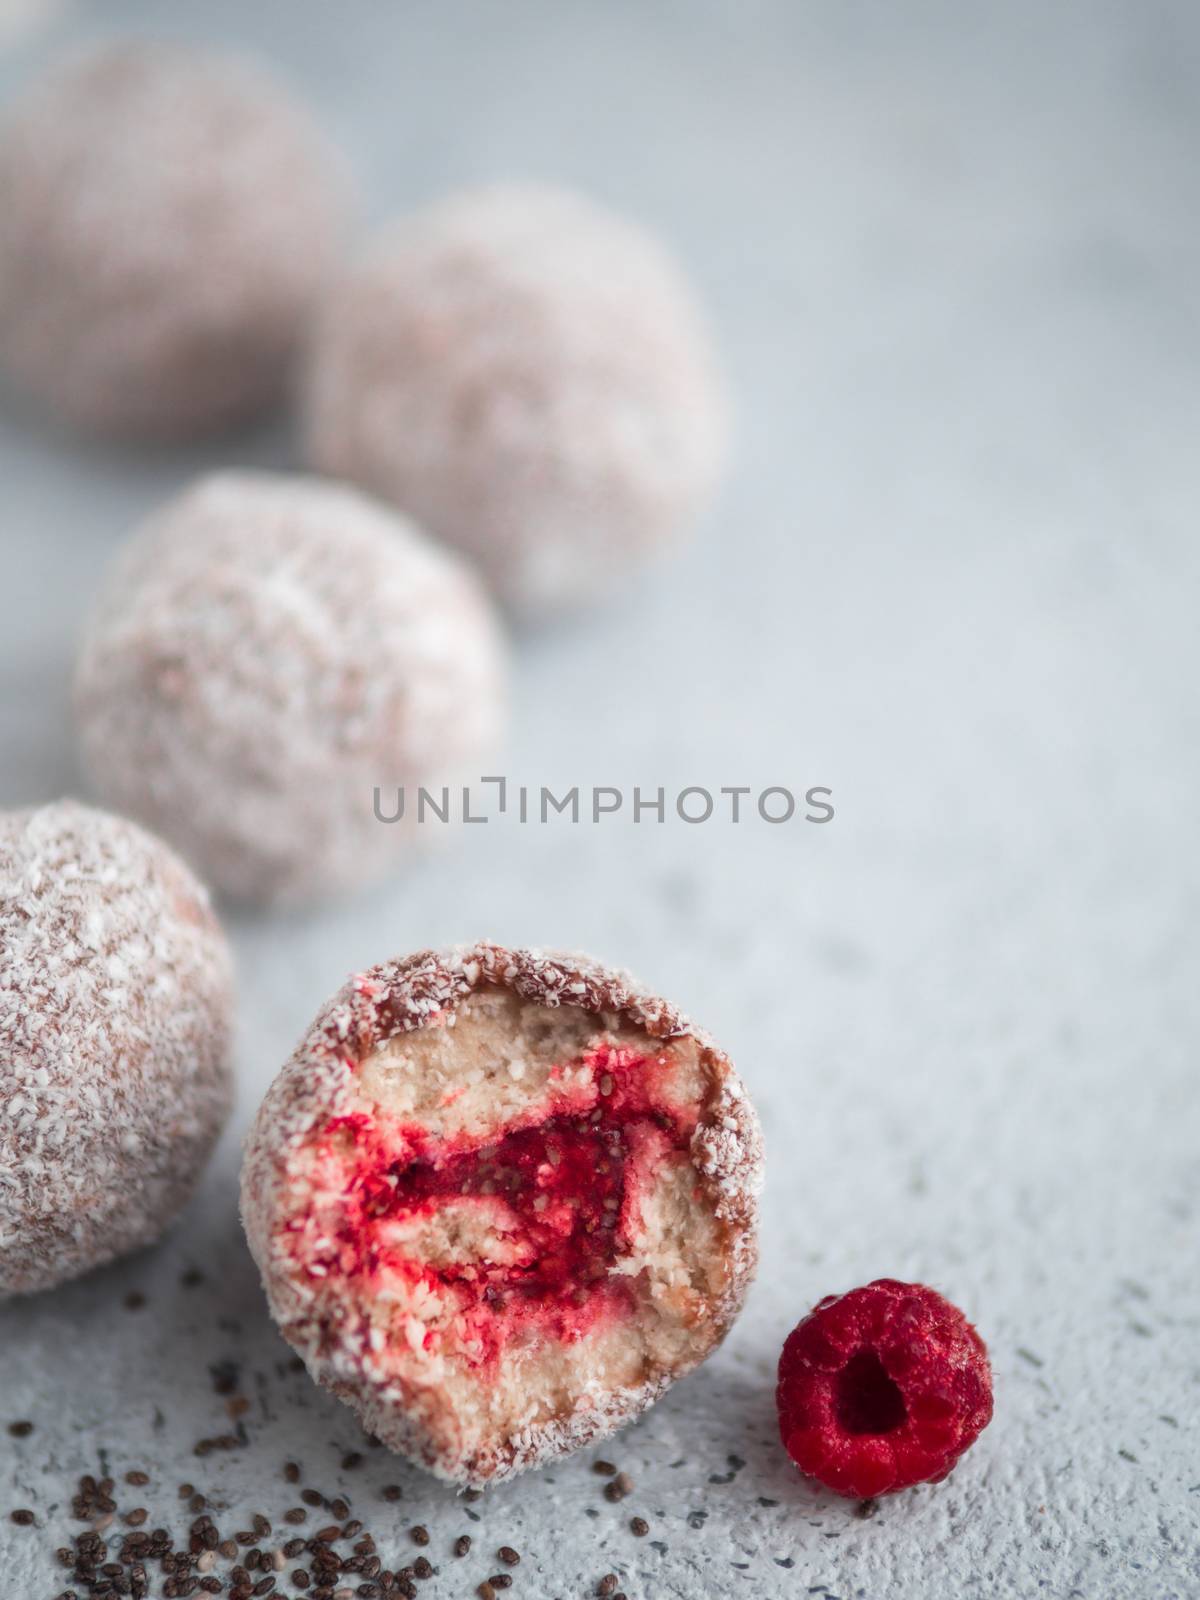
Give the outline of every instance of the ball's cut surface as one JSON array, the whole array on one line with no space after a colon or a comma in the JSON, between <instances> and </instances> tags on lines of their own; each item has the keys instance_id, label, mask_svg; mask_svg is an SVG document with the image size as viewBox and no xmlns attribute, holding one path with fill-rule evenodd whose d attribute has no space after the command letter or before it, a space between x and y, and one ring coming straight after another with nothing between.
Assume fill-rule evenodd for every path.
<instances>
[{"instance_id":1,"label":"ball's cut surface","mask_svg":"<svg viewBox=\"0 0 1200 1600\"><path fill-rule=\"evenodd\" d=\"M508 605L532 614L584 601L613 585L676 534L708 501L726 457L726 408L702 318L685 277L668 253L639 227L570 192L515 184L462 193L403 223L339 282L319 317L305 386L309 458L320 469L349 478L407 510L438 536L471 554Z\"/></svg>"},{"instance_id":2,"label":"ball's cut surface","mask_svg":"<svg viewBox=\"0 0 1200 1600\"><path fill-rule=\"evenodd\" d=\"M77 717L87 766L105 800L164 834L217 888L234 897L260 901L309 899L352 889L387 871L413 846L414 796L407 792L404 824L387 825L396 791L454 774L492 749L504 717L504 649L490 605L472 573L424 539L408 521L347 488L312 479L230 471L203 478L155 514L118 557L86 631L76 675Z\"/></svg>"},{"instance_id":3,"label":"ball's cut surface","mask_svg":"<svg viewBox=\"0 0 1200 1600\"><path fill-rule=\"evenodd\" d=\"M286 384L299 337L340 252L351 205L341 164L302 108L258 69L243 62L161 44L117 43L71 58L34 83L0 124L0 358L15 380L67 423L89 432L132 439L180 438L230 425L277 399Z\"/></svg>"},{"instance_id":4,"label":"ball's cut surface","mask_svg":"<svg viewBox=\"0 0 1200 1600\"><path fill-rule=\"evenodd\" d=\"M326 1007L266 1095L248 1141L242 1181L243 1220L275 1318L314 1376L351 1405L380 1440L446 1479L470 1484L499 1480L604 1436L639 1413L717 1347L740 1308L756 1262L761 1145L756 1116L727 1057L668 1004L593 961L485 945L423 953L361 973Z\"/></svg>"},{"instance_id":5,"label":"ball's cut surface","mask_svg":"<svg viewBox=\"0 0 1200 1600\"><path fill-rule=\"evenodd\" d=\"M158 1238L187 1201L226 1117L231 1099L232 980L229 951L204 890L172 851L132 823L68 801L0 815L0 1297L51 1287Z\"/></svg>"}]
</instances>

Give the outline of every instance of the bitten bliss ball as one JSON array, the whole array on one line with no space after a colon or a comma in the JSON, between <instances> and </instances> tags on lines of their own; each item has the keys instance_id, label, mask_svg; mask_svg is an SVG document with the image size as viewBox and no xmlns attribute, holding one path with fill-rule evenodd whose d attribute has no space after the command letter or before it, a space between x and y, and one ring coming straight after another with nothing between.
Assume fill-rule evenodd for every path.
<instances>
[{"instance_id":1,"label":"bitten bliss ball","mask_svg":"<svg viewBox=\"0 0 1200 1600\"><path fill-rule=\"evenodd\" d=\"M233 1002L229 951L202 888L172 851L128 821L63 801L33 810L0 813L0 1296L48 1288L157 1239L188 1200L227 1115L231 1098L230 1046Z\"/></svg>"},{"instance_id":2,"label":"bitten bliss ball","mask_svg":"<svg viewBox=\"0 0 1200 1600\"><path fill-rule=\"evenodd\" d=\"M492 750L503 720L504 650L489 604L473 575L399 516L349 489L317 480L229 471L204 477L154 515L118 557L86 631L75 677L77 717L86 764L104 800L168 837L211 883L234 898L296 902L352 889L389 870L413 844L414 795L401 825L379 820L395 813L395 790L456 774ZM375 789L386 798L376 815Z\"/></svg>"},{"instance_id":3,"label":"bitten bliss ball","mask_svg":"<svg viewBox=\"0 0 1200 1600\"><path fill-rule=\"evenodd\" d=\"M546 187L510 185L463 193L404 222L338 284L318 321L306 386L309 457L319 469L351 479L407 510L439 537L471 554L509 606L531 614L577 603L609 588L687 525L709 499L726 455L726 409L702 317L682 271L652 236L580 196Z\"/></svg>"},{"instance_id":4,"label":"bitten bliss ball","mask_svg":"<svg viewBox=\"0 0 1200 1600\"><path fill-rule=\"evenodd\" d=\"M474 1484L498 1480L600 1438L643 1410L716 1347L739 1310L755 1264L760 1138L755 1114L727 1057L670 1006L590 960L481 945L442 953L426 952L361 973L326 1007L268 1092L248 1141L242 1181L243 1220L275 1318L312 1373L356 1410L371 1433L445 1479Z\"/></svg>"},{"instance_id":5,"label":"bitten bliss ball","mask_svg":"<svg viewBox=\"0 0 1200 1600\"><path fill-rule=\"evenodd\" d=\"M937 1292L923 1285L882 1278L843 1295L825 1297L796 1327L786 1341L779 1364L777 1406L783 1446L802 1471L843 1496L869 1498L945 1477L989 1422L992 1414L992 1381L986 1346L964 1314Z\"/></svg>"},{"instance_id":6,"label":"bitten bliss ball","mask_svg":"<svg viewBox=\"0 0 1200 1600\"><path fill-rule=\"evenodd\" d=\"M86 431L134 439L179 438L232 424L279 398L314 299L325 285L342 243L349 211L348 188L339 159L290 96L251 65L163 44L120 43L102 46L54 68L27 91L0 125L0 359L16 380L69 424Z\"/></svg>"}]
</instances>

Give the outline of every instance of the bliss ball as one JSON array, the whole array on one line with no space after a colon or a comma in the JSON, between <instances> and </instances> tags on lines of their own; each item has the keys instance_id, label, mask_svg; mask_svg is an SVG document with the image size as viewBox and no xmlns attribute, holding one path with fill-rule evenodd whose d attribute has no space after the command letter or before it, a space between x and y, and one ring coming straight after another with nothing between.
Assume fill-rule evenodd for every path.
<instances>
[{"instance_id":1,"label":"bliss ball","mask_svg":"<svg viewBox=\"0 0 1200 1600\"><path fill-rule=\"evenodd\" d=\"M341 164L301 106L250 65L160 44L124 43L99 48L54 68L23 95L0 126L0 358L15 380L67 423L88 432L131 439L179 439L230 425L279 399L310 310L335 264L349 210Z\"/></svg>"},{"instance_id":2,"label":"bliss ball","mask_svg":"<svg viewBox=\"0 0 1200 1600\"><path fill-rule=\"evenodd\" d=\"M233 1001L230 954L203 887L172 851L131 822L66 801L33 809L0 813L0 1297L51 1287L158 1239L189 1198L229 1112L232 1085L230 1061Z\"/></svg>"},{"instance_id":3,"label":"bliss ball","mask_svg":"<svg viewBox=\"0 0 1200 1600\"><path fill-rule=\"evenodd\" d=\"M726 451L726 411L704 324L684 274L660 244L637 226L576 195L536 186L497 186L451 198L402 224L333 288L317 322L305 384L308 451L316 467L352 480L404 508L436 535L473 556L507 605L525 613L549 612L607 589L677 534L710 498Z\"/></svg>"},{"instance_id":4,"label":"bliss ball","mask_svg":"<svg viewBox=\"0 0 1200 1600\"><path fill-rule=\"evenodd\" d=\"M493 1483L604 1437L648 1407L716 1348L740 1311L756 1262L761 1140L755 1113L728 1057L670 1004L594 960L484 944L423 952L356 974L323 1010L268 1092L248 1139L242 1177L242 1217L276 1321L315 1377L351 1405L380 1441L451 1482Z\"/></svg>"},{"instance_id":5,"label":"bliss ball","mask_svg":"<svg viewBox=\"0 0 1200 1600\"><path fill-rule=\"evenodd\" d=\"M264 902L309 900L356 887L385 872L414 844L415 786L480 774L469 766L491 752L503 720L504 649L489 601L468 568L424 539L412 524L347 487L311 479L226 471L204 477L152 516L119 555L94 608L77 667L75 697L85 763L105 800L171 839L206 879L231 896ZM403 822L382 821L397 814L400 788L405 801Z\"/></svg>"}]
</instances>

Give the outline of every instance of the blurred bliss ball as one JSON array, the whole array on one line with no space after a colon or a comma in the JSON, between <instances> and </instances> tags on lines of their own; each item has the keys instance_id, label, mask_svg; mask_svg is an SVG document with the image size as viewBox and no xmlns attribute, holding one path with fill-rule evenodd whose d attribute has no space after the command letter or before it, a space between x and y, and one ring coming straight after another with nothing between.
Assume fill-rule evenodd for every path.
<instances>
[{"instance_id":1,"label":"blurred bliss ball","mask_svg":"<svg viewBox=\"0 0 1200 1600\"><path fill-rule=\"evenodd\" d=\"M504 651L490 603L474 575L457 558L430 544L406 519L343 485L262 473L222 472L204 477L157 512L118 556L86 630L76 675L76 708L86 766L106 802L162 833L215 886L232 897L267 902L308 900L349 890L385 873L413 847L412 800L402 826L376 816L375 788L385 797L379 816L395 815L395 790L478 773L478 763L495 747L504 714Z\"/></svg>"},{"instance_id":2,"label":"blurred bliss ball","mask_svg":"<svg viewBox=\"0 0 1200 1600\"><path fill-rule=\"evenodd\" d=\"M26 92L0 125L0 359L15 379L65 422L84 431L130 439L176 439L228 426L280 398L307 318L336 261L349 210L348 187L340 162L301 106L252 66L161 44L123 43L103 46L54 68Z\"/></svg>"},{"instance_id":3,"label":"blurred bliss ball","mask_svg":"<svg viewBox=\"0 0 1200 1600\"><path fill-rule=\"evenodd\" d=\"M541 613L588 599L612 585L668 541L703 508L719 479L726 451L726 408L703 320L684 274L663 247L641 229L577 195L537 186L498 186L456 196L403 223L334 287L318 321L305 388L309 457L318 468L350 479L404 508L438 536L473 556L504 601L518 611Z\"/></svg>"},{"instance_id":4,"label":"blurred bliss ball","mask_svg":"<svg viewBox=\"0 0 1200 1600\"><path fill-rule=\"evenodd\" d=\"M234 1008L230 951L204 889L171 850L131 822L70 802L0 814L0 1298L51 1287L158 1239L190 1198L228 1114L232 1097L231 1044Z\"/></svg>"}]
</instances>

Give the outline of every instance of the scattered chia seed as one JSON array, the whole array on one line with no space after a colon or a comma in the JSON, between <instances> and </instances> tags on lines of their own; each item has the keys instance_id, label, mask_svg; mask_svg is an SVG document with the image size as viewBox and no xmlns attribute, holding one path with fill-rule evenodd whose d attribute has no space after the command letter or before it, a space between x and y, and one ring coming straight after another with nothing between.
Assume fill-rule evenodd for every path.
<instances>
[{"instance_id":1,"label":"scattered chia seed","mask_svg":"<svg viewBox=\"0 0 1200 1600\"><path fill-rule=\"evenodd\" d=\"M325 1504L324 1497L318 1492L312 1489L306 1489L301 1492L300 1497L301 1501L307 1506L316 1508L321 1507Z\"/></svg>"},{"instance_id":2,"label":"scattered chia seed","mask_svg":"<svg viewBox=\"0 0 1200 1600\"><path fill-rule=\"evenodd\" d=\"M10 1515L10 1520L15 1524L19 1526L34 1526L36 1518L33 1512L27 1509L22 1508L13 1510Z\"/></svg>"},{"instance_id":3,"label":"scattered chia seed","mask_svg":"<svg viewBox=\"0 0 1200 1600\"><path fill-rule=\"evenodd\" d=\"M650 1532L650 1524L643 1518L638 1516L631 1519L630 1525L630 1529L635 1537L645 1537Z\"/></svg>"},{"instance_id":4,"label":"scattered chia seed","mask_svg":"<svg viewBox=\"0 0 1200 1600\"><path fill-rule=\"evenodd\" d=\"M461 1497L465 1502L474 1503L478 1501L483 1496L483 1491L476 1488L468 1488L463 1491Z\"/></svg>"},{"instance_id":5,"label":"scattered chia seed","mask_svg":"<svg viewBox=\"0 0 1200 1600\"><path fill-rule=\"evenodd\" d=\"M453 1548L454 1555L461 1558L467 1555L470 1551L472 1542L469 1535L464 1534L458 1537L455 1542Z\"/></svg>"},{"instance_id":6,"label":"scattered chia seed","mask_svg":"<svg viewBox=\"0 0 1200 1600\"><path fill-rule=\"evenodd\" d=\"M613 1503L618 1503L629 1495L634 1487L633 1480L626 1472L618 1472L614 1478L607 1484L603 1492L606 1499Z\"/></svg>"},{"instance_id":7,"label":"scattered chia seed","mask_svg":"<svg viewBox=\"0 0 1200 1600\"><path fill-rule=\"evenodd\" d=\"M299 1465L293 1461L289 1461L285 1463L283 1470L283 1476L286 1482L290 1484L295 1484L299 1482L301 1477L301 1471Z\"/></svg>"},{"instance_id":8,"label":"scattered chia seed","mask_svg":"<svg viewBox=\"0 0 1200 1600\"><path fill-rule=\"evenodd\" d=\"M356 1452L350 1452L343 1457L341 1465L343 1470L350 1471L357 1469L362 1463L364 1459L363 1454Z\"/></svg>"},{"instance_id":9,"label":"scattered chia seed","mask_svg":"<svg viewBox=\"0 0 1200 1600\"><path fill-rule=\"evenodd\" d=\"M33 1432L34 1424L28 1420L13 1421L8 1426L8 1433L15 1438L26 1438Z\"/></svg>"},{"instance_id":10,"label":"scattered chia seed","mask_svg":"<svg viewBox=\"0 0 1200 1600\"><path fill-rule=\"evenodd\" d=\"M432 1576L434 1571L432 1565L426 1557L422 1556L417 1558L413 1565L413 1572L416 1577L423 1580Z\"/></svg>"},{"instance_id":11,"label":"scattered chia seed","mask_svg":"<svg viewBox=\"0 0 1200 1600\"><path fill-rule=\"evenodd\" d=\"M497 1551L497 1558L507 1566L514 1566L520 1563L521 1558L519 1552L512 1547L507 1545L499 1547Z\"/></svg>"},{"instance_id":12,"label":"scattered chia seed","mask_svg":"<svg viewBox=\"0 0 1200 1600\"><path fill-rule=\"evenodd\" d=\"M618 1469L614 1464L606 1460L596 1460L592 1465L592 1471L596 1474L607 1477L616 1477Z\"/></svg>"},{"instance_id":13,"label":"scattered chia seed","mask_svg":"<svg viewBox=\"0 0 1200 1600\"><path fill-rule=\"evenodd\" d=\"M496 1592L493 1584L486 1580L478 1585L476 1593L480 1600L495 1600Z\"/></svg>"},{"instance_id":14,"label":"scattered chia seed","mask_svg":"<svg viewBox=\"0 0 1200 1600\"><path fill-rule=\"evenodd\" d=\"M512 1586L512 1577L506 1573L492 1574L488 1581L494 1590L503 1590Z\"/></svg>"},{"instance_id":15,"label":"scattered chia seed","mask_svg":"<svg viewBox=\"0 0 1200 1600\"><path fill-rule=\"evenodd\" d=\"M430 1541L430 1536L427 1528L423 1525L417 1525L410 1529L410 1536L415 1544L422 1546L427 1546Z\"/></svg>"},{"instance_id":16,"label":"scattered chia seed","mask_svg":"<svg viewBox=\"0 0 1200 1600\"><path fill-rule=\"evenodd\" d=\"M855 1515L864 1520L876 1516L879 1510L879 1501L873 1498L861 1500L855 1510Z\"/></svg>"},{"instance_id":17,"label":"scattered chia seed","mask_svg":"<svg viewBox=\"0 0 1200 1600\"><path fill-rule=\"evenodd\" d=\"M125 1308L132 1311L136 1311L142 1309L146 1304L146 1297L142 1292L134 1290L125 1296L124 1303Z\"/></svg>"},{"instance_id":18,"label":"scattered chia seed","mask_svg":"<svg viewBox=\"0 0 1200 1600\"><path fill-rule=\"evenodd\" d=\"M381 1491L382 1497L385 1501L393 1503L400 1500L403 1496L403 1491L400 1485L393 1484L387 1486Z\"/></svg>"},{"instance_id":19,"label":"scattered chia seed","mask_svg":"<svg viewBox=\"0 0 1200 1600\"><path fill-rule=\"evenodd\" d=\"M619 1579L615 1574L610 1573L602 1577L597 1583L596 1594L602 1597L612 1596L617 1590Z\"/></svg>"}]
</instances>

